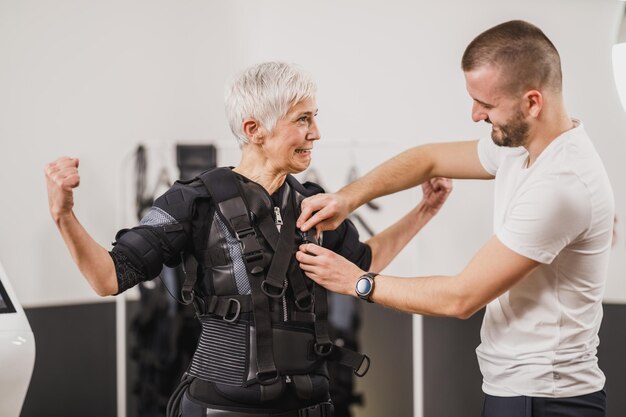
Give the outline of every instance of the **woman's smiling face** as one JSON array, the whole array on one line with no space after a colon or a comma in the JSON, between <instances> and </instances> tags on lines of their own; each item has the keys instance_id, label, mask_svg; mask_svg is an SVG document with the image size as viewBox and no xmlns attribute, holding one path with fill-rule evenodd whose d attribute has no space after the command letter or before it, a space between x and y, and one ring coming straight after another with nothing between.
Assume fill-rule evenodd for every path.
<instances>
[{"instance_id":1,"label":"woman's smiling face","mask_svg":"<svg viewBox=\"0 0 626 417\"><path fill-rule=\"evenodd\" d=\"M311 162L313 142L320 139L320 133L316 122L317 108L315 98L307 98L293 105L284 117L278 120L272 132L265 137L262 146L268 160L275 170L290 173L298 173L307 169Z\"/></svg>"}]
</instances>

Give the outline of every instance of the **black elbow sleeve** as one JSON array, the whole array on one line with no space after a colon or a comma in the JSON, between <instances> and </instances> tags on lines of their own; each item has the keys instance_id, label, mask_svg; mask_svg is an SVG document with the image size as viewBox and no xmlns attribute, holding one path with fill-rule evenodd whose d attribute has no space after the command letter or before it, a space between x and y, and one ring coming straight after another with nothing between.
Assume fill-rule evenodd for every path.
<instances>
[{"instance_id":1,"label":"black elbow sleeve","mask_svg":"<svg viewBox=\"0 0 626 417\"><path fill-rule=\"evenodd\" d=\"M146 277L149 279L156 277L161 271L163 263L163 252L154 235L156 233L147 227L137 227L139 228L121 230L116 236L116 241L114 249L120 251L135 265L140 265Z\"/></svg>"},{"instance_id":2,"label":"black elbow sleeve","mask_svg":"<svg viewBox=\"0 0 626 417\"><path fill-rule=\"evenodd\" d=\"M139 283L147 280L141 268L134 264L118 249L114 249L108 253L114 261L118 285L118 290L115 296L120 294L128 289L133 287Z\"/></svg>"}]
</instances>

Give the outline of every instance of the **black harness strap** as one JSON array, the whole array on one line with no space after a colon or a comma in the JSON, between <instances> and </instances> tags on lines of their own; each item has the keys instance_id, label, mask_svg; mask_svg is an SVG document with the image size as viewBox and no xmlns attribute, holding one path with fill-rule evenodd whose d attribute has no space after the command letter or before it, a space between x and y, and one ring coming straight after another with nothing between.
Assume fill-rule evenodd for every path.
<instances>
[{"instance_id":1,"label":"black harness strap","mask_svg":"<svg viewBox=\"0 0 626 417\"><path fill-rule=\"evenodd\" d=\"M252 199L252 201L247 200L248 208L253 214L253 218L257 227L261 232L265 239L271 247L274 252L276 252L279 239L279 231L271 214L272 206L268 207L263 201L253 201L256 199ZM281 191L281 195L287 195L286 188L285 186Z\"/></svg>"},{"instance_id":2,"label":"black harness strap","mask_svg":"<svg viewBox=\"0 0 626 417\"><path fill-rule=\"evenodd\" d=\"M334 345L330 339L328 321L328 306L326 289L317 284L314 284L315 303L314 307L316 319L314 324L316 341L314 347L315 353L319 356L327 356L332 352Z\"/></svg>"},{"instance_id":3,"label":"black harness strap","mask_svg":"<svg viewBox=\"0 0 626 417\"><path fill-rule=\"evenodd\" d=\"M247 264L256 263L263 259L263 249L257 238L256 232L251 223L245 201L241 196L237 196L218 203L220 214L225 217L227 227L230 227L235 236L240 243L243 257ZM235 181L237 179L231 178Z\"/></svg>"},{"instance_id":4,"label":"black harness strap","mask_svg":"<svg viewBox=\"0 0 626 417\"><path fill-rule=\"evenodd\" d=\"M268 297L277 298L281 298L285 293L286 287L284 283L287 277L287 270L292 259L294 243L293 236L293 231L295 228L295 216L293 208L293 204L288 203L283 217L283 222L276 246L272 262L268 271L267 276L261 287L263 291Z\"/></svg>"},{"instance_id":5,"label":"black harness strap","mask_svg":"<svg viewBox=\"0 0 626 417\"><path fill-rule=\"evenodd\" d=\"M294 247L290 255L291 262L289 268L288 276L291 289L295 299L295 304L300 311L310 311L314 301L314 297L306 283L307 282L303 272L299 266L299 264L295 257L295 253L298 249L298 247ZM299 213L297 200L294 195L293 201L288 205L293 208L294 213ZM302 243L309 243L308 235L300 231L302 239ZM317 241L312 242L317 244Z\"/></svg>"},{"instance_id":6,"label":"black harness strap","mask_svg":"<svg viewBox=\"0 0 626 417\"><path fill-rule=\"evenodd\" d=\"M304 275L299 266L298 262L292 254L288 274L290 286L295 299L295 304L300 311L310 311L314 301L314 297L307 287Z\"/></svg>"},{"instance_id":7,"label":"black harness strap","mask_svg":"<svg viewBox=\"0 0 626 417\"><path fill-rule=\"evenodd\" d=\"M325 289L317 284L314 284L315 303L314 307L315 311L315 320L314 324L316 341L313 347L315 354L322 357L326 357L328 360L335 361L342 365L351 367L355 375L361 377L368 372L370 364L370 360L368 356L345 348L334 345L329 336L327 293Z\"/></svg>"},{"instance_id":8,"label":"black harness strap","mask_svg":"<svg viewBox=\"0 0 626 417\"><path fill-rule=\"evenodd\" d=\"M285 280L290 284L295 299L295 303L299 310L304 311L310 310L313 302L313 297L306 284L306 280L294 256L296 250L295 243L293 236L293 230L295 230L296 211L296 206L297 202L291 191L291 187L289 187L282 199L285 207L285 210L282 216L283 224L278 240L274 248L275 250L273 260L268 272L266 280L262 284L262 290L268 297L277 298L283 297L286 289ZM271 243L272 237L269 227L260 227L261 232L267 240ZM275 233L276 227L272 224L271 228ZM261 226L265 223L261 219ZM265 219L269 219L268 215Z\"/></svg>"},{"instance_id":9,"label":"black harness strap","mask_svg":"<svg viewBox=\"0 0 626 417\"><path fill-rule=\"evenodd\" d=\"M328 360L337 362L342 365L352 368L355 375L362 378L368 371L370 366L370 359L367 355L356 352L346 348L340 347L335 345L330 354L327 358Z\"/></svg>"},{"instance_id":10,"label":"black harness strap","mask_svg":"<svg viewBox=\"0 0 626 417\"><path fill-rule=\"evenodd\" d=\"M232 171L228 168L219 168L203 173L199 177L208 190L217 206L217 213L225 220L225 224L240 242L242 247L243 256L247 263L253 263L262 258L263 249L257 238L256 232L250 221L249 212L247 205L239 186L238 181Z\"/></svg>"},{"instance_id":11,"label":"black harness strap","mask_svg":"<svg viewBox=\"0 0 626 417\"><path fill-rule=\"evenodd\" d=\"M283 217L283 224L275 251L273 260L262 288L268 296L277 298L285 295L286 286L285 281L291 282L291 274L286 273L291 271L290 267L294 258L294 244L293 231L296 227L296 218L294 204L295 198L290 198L292 193L287 190L283 199L285 203L285 210ZM268 285L274 289L279 289L279 293L269 293Z\"/></svg>"},{"instance_id":12,"label":"black harness strap","mask_svg":"<svg viewBox=\"0 0 626 417\"><path fill-rule=\"evenodd\" d=\"M279 233L273 220L271 216L264 216L262 217L257 217L257 225L259 229L267 241L275 252L276 252L279 239Z\"/></svg>"},{"instance_id":13,"label":"black harness strap","mask_svg":"<svg viewBox=\"0 0 626 417\"><path fill-rule=\"evenodd\" d=\"M286 288L285 279L289 283L299 312L292 311L288 319L300 321L314 322L315 340L313 347L315 355L352 367L356 375L363 375L369 367L369 357L333 345L329 335L327 294L325 289L314 283L312 292L294 256L297 240L294 236L297 202L291 187L284 189L281 198L283 208L283 225L279 234L272 217L257 201L253 211L235 174L228 168L218 168L203 174L199 177L209 192L215 204L216 212L231 233L240 243L251 289L251 295L234 295L194 297L202 301L202 312L217 315L227 321L236 321L241 313L253 312L255 328L257 373L256 379L263 389L274 389L280 382L280 373L274 360L272 321L269 301L278 302L278 297L284 297ZM185 261L189 280L184 286L185 294L193 296L192 289L196 280L197 264L193 265ZM260 240L259 231L274 251L270 266L264 258L264 248ZM308 236L304 236L303 241L309 241Z\"/></svg>"},{"instance_id":14,"label":"black harness strap","mask_svg":"<svg viewBox=\"0 0 626 417\"><path fill-rule=\"evenodd\" d=\"M193 254L187 253L183 253L183 259L182 266L185 277L181 290L181 297L184 305L188 305L192 303L194 299L194 287L197 280L197 273L198 263Z\"/></svg>"},{"instance_id":15,"label":"black harness strap","mask_svg":"<svg viewBox=\"0 0 626 417\"><path fill-rule=\"evenodd\" d=\"M257 354L257 361L258 371L256 374L257 381L262 385L271 385L279 381L279 373L275 365L273 354L273 343L271 321L271 316L269 306L269 300L261 289L261 281L262 277L251 277L250 282L254 313L254 317L256 332Z\"/></svg>"},{"instance_id":16,"label":"black harness strap","mask_svg":"<svg viewBox=\"0 0 626 417\"><path fill-rule=\"evenodd\" d=\"M295 310L291 312L289 317L291 321L295 321L313 323L315 320L315 313L295 311Z\"/></svg>"},{"instance_id":17,"label":"black harness strap","mask_svg":"<svg viewBox=\"0 0 626 417\"><path fill-rule=\"evenodd\" d=\"M213 314L222 318L228 322L232 322L236 321L241 313L246 313L252 311L253 307L252 303L252 299L250 295L241 295L221 296L211 295L203 299L205 306L204 314Z\"/></svg>"},{"instance_id":18,"label":"black harness strap","mask_svg":"<svg viewBox=\"0 0 626 417\"><path fill-rule=\"evenodd\" d=\"M238 181L232 171L228 168L218 168L201 175L200 178L216 203L218 213L240 242L247 271L250 278L250 283L256 333L258 371L256 377L259 383L263 385L270 385L279 381L279 374L273 358L273 345L270 310L268 299L261 289L261 284L264 270L263 265L263 249L257 238L256 232L251 223L248 207L239 186Z\"/></svg>"}]
</instances>

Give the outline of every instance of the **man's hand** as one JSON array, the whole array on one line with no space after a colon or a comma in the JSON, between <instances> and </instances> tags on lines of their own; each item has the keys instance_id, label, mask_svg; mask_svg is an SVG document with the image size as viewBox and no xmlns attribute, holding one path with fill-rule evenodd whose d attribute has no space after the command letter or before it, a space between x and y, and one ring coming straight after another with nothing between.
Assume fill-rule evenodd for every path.
<instances>
[{"instance_id":1,"label":"man's hand","mask_svg":"<svg viewBox=\"0 0 626 417\"><path fill-rule=\"evenodd\" d=\"M356 282L361 275L366 273L355 265L343 257L323 247L311 243L300 245L299 250L296 254L296 258L299 262L301 268L307 276L320 285L331 291L342 294L356 296L355 288Z\"/></svg>"},{"instance_id":2,"label":"man's hand","mask_svg":"<svg viewBox=\"0 0 626 417\"><path fill-rule=\"evenodd\" d=\"M301 205L301 213L295 225L303 231L306 231L315 226L318 232L329 230L334 230L346 219L350 212L350 209L347 200L339 193L333 194L319 194L306 198Z\"/></svg>"},{"instance_id":3,"label":"man's hand","mask_svg":"<svg viewBox=\"0 0 626 417\"><path fill-rule=\"evenodd\" d=\"M453 188L452 180L440 177L436 177L427 181L422 184L423 199L422 201L431 214L435 215L443 205L447 199Z\"/></svg>"},{"instance_id":4,"label":"man's hand","mask_svg":"<svg viewBox=\"0 0 626 417\"><path fill-rule=\"evenodd\" d=\"M78 171L79 160L75 158L61 157L45 166L45 172L48 194L49 210L55 222L61 217L70 213L74 205L73 196L73 189L79 186L80 182L80 177Z\"/></svg>"}]
</instances>

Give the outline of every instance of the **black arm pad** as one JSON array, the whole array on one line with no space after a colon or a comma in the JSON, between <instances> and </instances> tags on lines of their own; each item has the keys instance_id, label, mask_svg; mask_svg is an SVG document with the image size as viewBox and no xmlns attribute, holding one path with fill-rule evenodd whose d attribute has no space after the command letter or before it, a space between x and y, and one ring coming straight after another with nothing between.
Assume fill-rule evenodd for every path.
<instances>
[{"instance_id":1,"label":"black arm pad","mask_svg":"<svg viewBox=\"0 0 626 417\"><path fill-rule=\"evenodd\" d=\"M158 241L158 237L151 227L138 227L131 229L126 229L122 230L117 234L115 246L113 252L119 251L137 267L139 267L147 279L151 279L157 276L161 271L164 260L163 251Z\"/></svg>"}]
</instances>

